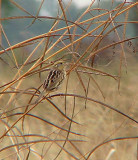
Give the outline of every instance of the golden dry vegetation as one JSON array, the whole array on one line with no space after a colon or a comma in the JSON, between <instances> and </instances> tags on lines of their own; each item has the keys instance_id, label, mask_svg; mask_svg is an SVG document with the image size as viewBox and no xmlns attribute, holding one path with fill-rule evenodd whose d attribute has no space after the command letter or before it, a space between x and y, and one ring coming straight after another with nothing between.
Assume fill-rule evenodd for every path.
<instances>
[{"instance_id":1,"label":"golden dry vegetation","mask_svg":"<svg viewBox=\"0 0 138 160\"><path fill-rule=\"evenodd\" d=\"M115 7L116 11L112 10L109 12L105 10L96 17L91 18L86 21L80 21L82 17L90 12L92 6L91 4L74 24L69 25L66 15L66 11L62 2L59 0L59 5L63 14L60 19L57 17L49 32L32 38L1 50L0 54L3 55L0 65L1 70L0 81L0 112L1 116L0 123L0 160L13 160L17 159L22 160L36 160L40 159L45 160L71 160L75 159L86 160L137 160L137 126L138 114L137 110L138 102L138 70L137 57L136 53L137 49L135 45L129 44L132 39L136 39L136 37L125 38L125 28L127 24L123 26L115 25L117 21L114 19L121 14L124 14L137 5L137 2L126 5L123 3ZM64 59L66 63L67 76L60 88L56 91L49 94L42 98L38 103L34 103L42 90L41 86L51 67L52 63L60 59ZM58 24L61 19L65 19L66 25L62 34L54 42L51 35L63 30L63 28L57 29ZM75 40L76 30L78 26L85 27L86 32L83 31L80 37ZM105 38L113 32L117 38L112 43L110 38L107 44L104 43ZM26 56L21 66L22 55L26 47L34 48ZM97 27L89 31L88 30L92 20L99 20ZM93 34L94 30L97 30L97 35L87 43L81 42ZM64 43L64 37L72 33L72 36L68 36L69 44ZM101 14L105 14L109 16L105 21L100 21L99 18L105 16ZM123 37L120 36L119 27L123 30ZM12 61L7 58L6 54L12 55ZM55 49L58 43L60 44L58 50ZM34 43L36 40L36 44L30 46L29 43ZM8 65L4 62L8 60ZM12 64L13 60L15 66ZM135 52L133 50L134 46Z\"/></svg>"}]
</instances>

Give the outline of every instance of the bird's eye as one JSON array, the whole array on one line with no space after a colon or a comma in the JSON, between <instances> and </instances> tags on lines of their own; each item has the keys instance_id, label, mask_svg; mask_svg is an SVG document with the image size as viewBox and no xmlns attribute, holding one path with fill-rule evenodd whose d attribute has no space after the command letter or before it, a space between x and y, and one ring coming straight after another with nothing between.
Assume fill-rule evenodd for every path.
<instances>
[{"instance_id":1,"label":"bird's eye","mask_svg":"<svg viewBox=\"0 0 138 160\"><path fill-rule=\"evenodd\" d=\"M63 64L62 62L57 65L58 66L59 66Z\"/></svg>"}]
</instances>

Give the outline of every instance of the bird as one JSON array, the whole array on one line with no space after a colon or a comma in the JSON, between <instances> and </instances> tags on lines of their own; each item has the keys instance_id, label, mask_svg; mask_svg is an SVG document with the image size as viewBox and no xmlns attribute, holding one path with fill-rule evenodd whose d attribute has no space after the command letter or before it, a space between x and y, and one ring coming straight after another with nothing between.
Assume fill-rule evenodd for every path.
<instances>
[{"instance_id":1,"label":"bird","mask_svg":"<svg viewBox=\"0 0 138 160\"><path fill-rule=\"evenodd\" d=\"M66 62L62 60L60 61L55 62L52 68L49 72L47 78L44 80L43 85L43 90L40 94L38 98L35 102L35 103L39 103L38 102L43 96L46 91L47 95L51 92L58 90L59 86L61 85L64 80L66 76L65 63Z\"/></svg>"}]
</instances>

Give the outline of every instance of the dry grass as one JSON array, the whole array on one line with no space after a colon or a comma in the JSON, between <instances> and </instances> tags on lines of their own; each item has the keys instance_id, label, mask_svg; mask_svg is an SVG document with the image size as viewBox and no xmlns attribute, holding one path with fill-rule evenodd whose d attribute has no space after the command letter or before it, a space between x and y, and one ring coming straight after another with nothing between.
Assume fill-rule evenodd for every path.
<instances>
[{"instance_id":1,"label":"dry grass","mask_svg":"<svg viewBox=\"0 0 138 160\"><path fill-rule=\"evenodd\" d=\"M0 65L1 71L0 101L1 117L0 126L1 130L0 135L0 159L8 160L17 159L35 160L42 159L49 160L58 159L69 160L73 159L114 160L118 159L123 160L137 159L137 127L138 85L137 81L138 77L138 67L137 60L134 56L131 40L138 38L134 37L127 38L125 33L127 24L128 12L137 5L137 2L126 5L122 3L109 11L104 10L94 17L84 20L81 19L92 11L93 2L75 22L70 22L67 17L66 9L69 8L69 4L65 7L60 0L59 1L59 6L61 9L61 16L54 17L49 19L55 19L55 23L51 26L51 30L47 33L33 37L17 44L11 46L8 40L9 48L3 49L0 52L3 57ZM63 59L67 61L67 77L60 89L41 99L38 104L34 104L35 100L43 89L39 87L43 82L48 71L51 66L51 62L59 60ZM123 14L125 15L125 23L122 27L116 19ZM66 26L62 28L58 28L58 23L63 20L65 21ZM26 58L24 61L22 55L29 47L33 50L26 54ZM10 17L1 19L2 21L13 19L17 20L24 17ZM113 42L107 37L114 33ZM6 59L7 54L12 56L12 60ZM7 37L1 24L2 32L5 38ZM97 26L93 29L90 28L93 22ZM78 37L77 30L78 28L82 30ZM36 15L36 18L49 18L44 17ZM106 15L106 20L100 20ZM17 7L21 9L17 3L15 3ZM23 18L31 18L30 15ZM21 66L21 60L23 60L23 64ZM8 65L4 62L8 60ZM90 42L86 42L87 38Z\"/></svg>"}]
</instances>

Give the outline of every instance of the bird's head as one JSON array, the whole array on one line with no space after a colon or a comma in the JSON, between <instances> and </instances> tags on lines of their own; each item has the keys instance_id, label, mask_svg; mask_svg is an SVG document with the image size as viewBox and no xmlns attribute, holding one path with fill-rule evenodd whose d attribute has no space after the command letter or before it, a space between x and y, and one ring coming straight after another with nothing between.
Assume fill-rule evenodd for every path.
<instances>
[{"instance_id":1,"label":"bird's head","mask_svg":"<svg viewBox=\"0 0 138 160\"><path fill-rule=\"evenodd\" d=\"M63 70L65 66L65 61L61 60L62 61L55 62L53 67L60 70Z\"/></svg>"}]
</instances>

